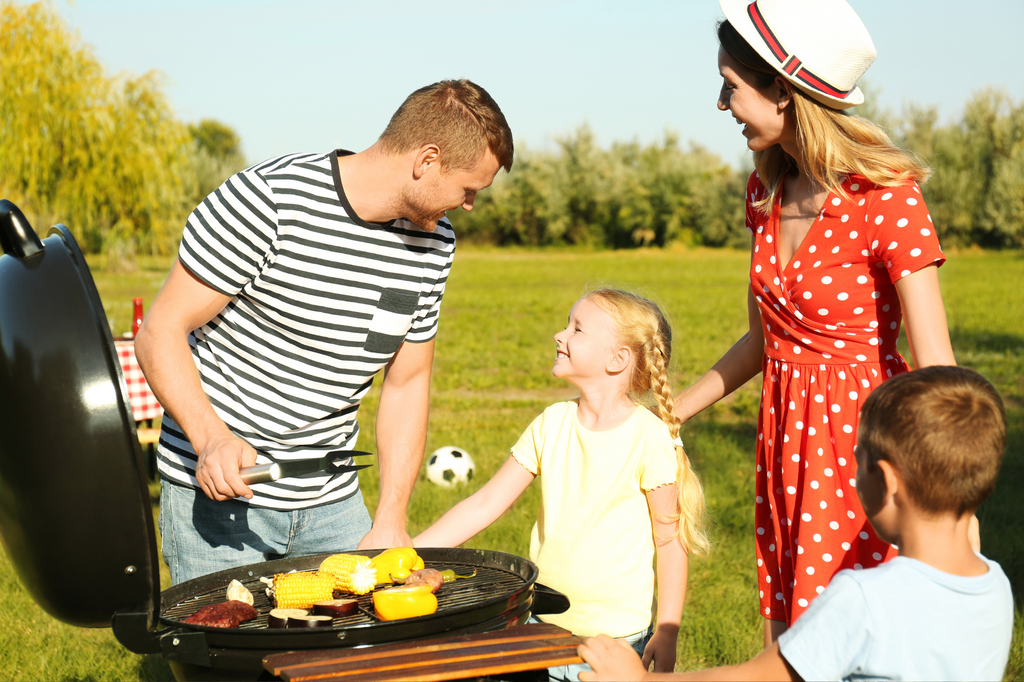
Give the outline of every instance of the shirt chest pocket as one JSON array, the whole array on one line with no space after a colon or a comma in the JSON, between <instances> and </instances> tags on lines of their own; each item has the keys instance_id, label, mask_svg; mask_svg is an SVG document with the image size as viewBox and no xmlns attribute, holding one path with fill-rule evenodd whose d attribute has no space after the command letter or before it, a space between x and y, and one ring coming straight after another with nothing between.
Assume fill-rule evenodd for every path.
<instances>
[{"instance_id":1,"label":"shirt chest pocket","mask_svg":"<svg viewBox=\"0 0 1024 682\"><path fill-rule=\"evenodd\" d=\"M365 350L372 353L390 355L397 351L409 331L418 302L418 294L394 289L384 289L373 317L364 346Z\"/></svg>"}]
</instances>

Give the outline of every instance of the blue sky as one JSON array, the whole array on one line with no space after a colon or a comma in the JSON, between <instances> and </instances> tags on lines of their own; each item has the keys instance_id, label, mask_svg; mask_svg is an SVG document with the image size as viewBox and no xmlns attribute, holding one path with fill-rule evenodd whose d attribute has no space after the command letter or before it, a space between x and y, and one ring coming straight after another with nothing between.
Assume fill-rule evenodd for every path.
<instances>
[{"instance_id":1,"label":"blue sky","mask_svg":"<svg viewBox=\"0 0 1024 682\"><path fill-rule=\"evenodd\" d=\"M636 139L649 144L670 129L738 166L745 152L744 141L732 119L714 108L719 85L714 24L722 16L716 0L636 0L631 3L600 0L310 0L78 0L57 0L54 6L111 73L159 71L165 75L165 88L179 117L188 122L211 117L232 126L241 136L246 157L253 162L278 154L343 147L358 151L372 144L404 97L416 88L444 78L470 78L488 90L502 108L515 134L517 149L550 149L555 139L588 122L601 144ZM873 38L879 55L866 76L882 107L898 112L905 103L938 106L942 123L955 118L973 92L988 85L1004 89L1016 103L1024 102L1024 43L1018 37L1024 21L1024 4L1018 0L851 0Z\"/></svg>"}]
</instances>

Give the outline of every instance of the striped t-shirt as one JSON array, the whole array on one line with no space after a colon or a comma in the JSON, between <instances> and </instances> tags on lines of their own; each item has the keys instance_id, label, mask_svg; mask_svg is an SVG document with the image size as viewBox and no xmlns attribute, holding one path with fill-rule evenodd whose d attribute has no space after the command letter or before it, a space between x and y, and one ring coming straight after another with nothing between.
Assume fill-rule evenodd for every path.
<instances>
[{"instance_id":1,"label":"striped t-shirt","mask_svg":"<svg viewBox=\"0 0 1024 682\"><path fill-rule=\"evenodd\" d=\"M358 435L357 410L375 375L389 362L403 341L428 342L436 333L440 305L455 250L455 234L446 220L439 221L435 231L427 232L402 218L385 224L364 222L352 210L342 187L337 158L350 152L338 151L325 154L297 154L272 159L234 175L193 211L186 225L178 255L183 265L206 285L233 298L214 319L191 333L189 341L205 394L232 432L258 450L257 464L319 457L338 449L354 449ZM316 506L346 498L357 491L358 478L352 473L312 474L251 486L254 494L248 504L286 510ZM174 483L198 488L194 473L197 456L171 415L165 415L158 449L160 474Z\"/></svg>"}]
</instances>

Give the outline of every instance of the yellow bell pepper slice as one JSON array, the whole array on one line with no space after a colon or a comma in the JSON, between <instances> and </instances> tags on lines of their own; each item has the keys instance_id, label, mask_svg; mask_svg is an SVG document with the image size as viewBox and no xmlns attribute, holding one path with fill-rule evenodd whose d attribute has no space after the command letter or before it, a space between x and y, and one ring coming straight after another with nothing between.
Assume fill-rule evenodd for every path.
<instances>
[{"instance_id":1,"label":"yellow bell pepper slice","mask_svg":"<svg viewBox=\"0 0 1024 682\"><path fill-rule=\"evenodd\" d=\"M432 614L437 610L438 602L429 584L421 583L415 585L401 586L379 590L373 593L373 602L377 617L384 621L388 621Z\"/></svg>"},{"instance_id":2,"label":"yellow bell pepper slice","mask_svg":"<svg viewBox=\"0 0 1024 682\"><path fill-rule=\"evenodd\" d=\"M370 560L377 570L377 585L403 581L411 573L424 567L424 563L412 547L398 547L385 550Z\"/></svg>"}]
</instances>

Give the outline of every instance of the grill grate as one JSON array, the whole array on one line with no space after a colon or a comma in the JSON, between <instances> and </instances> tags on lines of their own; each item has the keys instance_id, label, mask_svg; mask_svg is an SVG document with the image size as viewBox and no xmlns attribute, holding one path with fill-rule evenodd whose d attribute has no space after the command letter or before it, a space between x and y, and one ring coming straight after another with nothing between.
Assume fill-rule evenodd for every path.
<instances>
[{"instance_id":1,"label":"grill grate","mask_svg":"<svg viewBox=\"0 0 1024 682\"><path fill-rule=\"evenodd\" d=\"M498 568L448 561L442 563L426 561L426 567L440 570L453 569L457 575L467 575L476 570L476 576L443 585L437 593L438 612L477 605L498 595L510 593L522 587L527 582L519 574ZM179 622L192 615L204 606L225 601L226 584L217 589L208 591L164 608L161 613L162 618ZM266 593L266 585L260 581L260 575L241 582L254 596L254 606L258 614L257 618L240 625L239 630L268 630L267 618L273 607ZM374 613L371 593L357 597L359 609L356 613L333 619L332 628L340 629L381 622ZM185 627L196 627L186 624L181 624ZM314 631L321 631L326 628L318 628Z\"/></svg>"}]
</instances>

